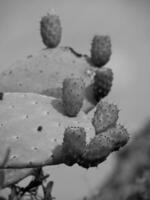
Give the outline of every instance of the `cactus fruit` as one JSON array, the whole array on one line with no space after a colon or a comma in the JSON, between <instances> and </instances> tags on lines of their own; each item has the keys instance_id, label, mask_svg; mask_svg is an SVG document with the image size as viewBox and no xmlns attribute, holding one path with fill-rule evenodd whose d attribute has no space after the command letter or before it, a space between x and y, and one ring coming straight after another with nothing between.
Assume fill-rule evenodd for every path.
<instances>
[{"instance_id":1,"label":"cactus fruit","mask_svg":"<svg viewBox=\"0 0 150 200\"><path fill-rule=\"evenodd\" d=\"M107 129L106 134L108 137L109 135L109 144L105 144L108 146L109 149L110 147L111 151L118 151L120 148L121 147L125 145L129 139L129 136L126 129L120 124L115 124L117 125L109 129Z\"/></svg>"},{"instance_id":2,"label":"cactus fruit","mask_svg":"<svg viewBox=\"0 0 150 200\"><path fill-rule=\"evenodd\" d=\"M78 164L82 166L82 167L89 168L89 167L98 165L98 163L103 162L111 152L118 150L119 150L119 148L125 145L129 139L129 136L126 130L123 126L119 125L115 126L117 127L113 127L95 136L86 147L82 158Z\"/></svg>"},{"instance_id":3,"label":"cactus fruit","mask_svg":"<svg viewBox=\"0 0 150 200\"><path fill-rule=\"evenodd\" d=\"M91 46L91 59L94 64L98 67L101 67L106 64L109 60L112 52L111 49L111 41L110 37L106 35L107 36L103 36L95 35L93 38Z\"/></svg>"},{"instance_id":4,"label":"cactus fruit","mask_svg":"<svg viewBox=\"0 0 150 200\"><path fill-rule=\"evenodd\" d=\"M65 156L65 158L67 165L71 165L77 162L79 158L80 160L84 151L86 144L86 133L84 129L85 128L79 127L67 127L64 133L63 145L63 149Z\"/></svg>"},{"instance_id":5,"label":"cactus fruit","mask_svg":"<svg viewBox=\"0 0 150 200\"><path fill-rule=\"evenodd\" d=\"M70 166L76 163L85 168L96 166L100 163L104 161L111 152L116 151L118 150L128 142L129 138L128 132L127 131L124 127L120 125L116 125L116 126L110 128L106 130L95 136L88 141L86 139L86 133L84 129L85 128L77 127L68 127L65 131L63 145L64 159L64 163Z\"/></svg>"},{"instance_id":6,"label":"cactus fruit","mask_svg":"<svg viewBox=\"0 0 150 200\"><path fill-rule=\"evenodd\" d=\"M98 134L113 126L115 126L116 123L118 119L118 115L119 111L116 105L112 104L108 104L107 102L101 101L97 104L96 112L95 110L94 116L92 121L94 128L95 126L95 130L96 134Z\"/></svg>"},{"instance_id":7,"label":"cactus fruit","mask_svg":"<svg viewBox=\"0 0 150 200\"><path fill-rule=\"evenodd\" d=\"M100 70L97 70L94 77L93 90L94 97L97 102L99 101L106 96L107 96L111 89L112 85L113 77L113 73L111 69L107 68L104 68Z\"/></svg>"},{"instance_id":8,"label":"cactus fruit","mask_svg":"<svg viewBox=\"0 0 150 200\"><path fill-rule=\"evenodd\" d=\"M82 79L80 78L65 78L63 82L63 88L62 97L64 108L66 114L71 117L75 117L79 112L83 104L84 96L85 85Z\"/></svg>"},{"instance_id":9,"label":"cactus fruit","mask_svg":"<svg viewBox=\"0 0 150 200\"><path fill-rule=\"evenodd\" d=\"M58 46L61 40L62 29L61 24L59 17L60 16L58 16L54 13L48 13L46 16L42 17L40 24L40 26L41 36L44 44L49 48L54 48Z\"/></svg>"}]
</instances>

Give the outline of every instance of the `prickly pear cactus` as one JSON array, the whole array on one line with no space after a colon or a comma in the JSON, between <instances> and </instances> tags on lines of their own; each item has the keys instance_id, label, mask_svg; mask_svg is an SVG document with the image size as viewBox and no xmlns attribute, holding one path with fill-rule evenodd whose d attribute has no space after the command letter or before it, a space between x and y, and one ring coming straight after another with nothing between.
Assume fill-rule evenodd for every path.
<instances>
[{"instance_id":1,"label":"prickly pear cactus","mask_svg":"<svg viewBox=\"0 0 150 200\"><path fill-rule=\"evenodd\" d=\"M82 55L76 52L71 47L60 47L54 48L59 44L61 37L61 28L58 16L46 15L41 21L41 35L44 43L49 48L40 52L38 55L28 57L23 61L19 61L5 70L0 75L0 164L0 169L4 178L1 187L7 187L34 173L34 169L48 165L52 165L65 164L69 166L77 164L85 168L94 167L105 160L110 153L117 150L128 142L129 137L126 129L122 126L117 124L118 114L118 110L116 106L102 101L98 103L100 99L107 95L112 84L112 77L105 75L98 76L98 81L94 81L94 88L92 87L96 71L102 66L107 63L110 58L111 52L111 45L110 38L97 36L92 42L91 53L91 58L86 55ZM97 92L98 96L101 95L100 86L103 88L103 97L99 97L96 103L94 93ZM10 150L10 154L4 166L3 162L8 148ZM84 82L77 81L76 77L81 78ZM90 111L90 110L92 106L96 107ZM71 78L63 81L67 77ZM83 112L88 110L87 114Z\"/></svg>"},{"instance_id":2,"label":"prickly pear cactus","mask_svg":"<svg viewBox=\"0 0 150 200\"><path fill-rule=\"evenodd\" d=\"M61 99L54 99L56 98L30 93L5 93L3 96L3 100L0 101L0 116L1 120L0 127L1 131L0 132L0 168L5 168L8 178L3 186L4 187L25 177L33 173L32 168L35 168L47 165L55 165L63 163L70 166L76 163L83 167L88 168L93 166L97 166L100 162L104 161L110 153L125 145L129 139L127 131L121 126L114 124L114 119L112 115L117 112L117 108L110 105L110 109L106 109L107 103L103 102L99 105L97 105L94 116L92 110L88 115L80 111L76 117L69 117L65 114L63 104ZM3 165L3 160L8 148L11 150L9 158L4 167ZM104 125L109 127L102 130L100 127L104 122L107 114L110 116L108 122ZM22 168L25 170L14 171L14 176L12 176L14 168ZM94 123L95 118L97 121L101 118L101 123ZM103 105L106 113L101 113ZM23 168L31 168L26 170ZM118 120L115 117L115 122Z\"/></svg>"}]
</instances>

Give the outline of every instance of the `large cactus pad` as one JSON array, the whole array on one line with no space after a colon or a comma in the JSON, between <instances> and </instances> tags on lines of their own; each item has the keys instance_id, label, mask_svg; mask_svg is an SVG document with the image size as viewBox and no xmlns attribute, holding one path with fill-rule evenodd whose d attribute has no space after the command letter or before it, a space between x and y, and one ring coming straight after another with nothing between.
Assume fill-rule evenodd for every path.
<instances>
[{"instance_id":1,"label":"large cactus pad","mask_svg":"<svg viewBox=\"0 0 150 200\"><path fill-rule=\"evenodd\" d=\"M53 91L58 88L61 88L63 80L67 77L75 76L76 77L82 77L87 86L89 85L93 79L94 72L97 68L92 66L88 61L87 57L83 55L76 53L72 48L66 47L57 47L59 48L42 50L38 55L30 56L26 59L21 61L21 60L16 62L12 65L4 70L0 75L0 91L5 92L32 92L45 94L49 95L53 95Z\"/></svg>"},{"instance_id":2,"label":"large cactus pad","mask_svg":"<svg viewBox=\"0 0 150 200\"><path fill-rule=\"evenodd\" d=\"M5 93L0 101L0 167L6 174L6 178L3 187L7 186L33 173L33 168L41 167L47 165L54 165L63 163L70 166L76 163L83 167L88 168L93 166L97 166L100 162L104 161L110 153L117 150L126 144L129 138L126 130L121 126L116 124L118 118L116 116L116 120L111 116L115 115L118 116L116 107L104 102L100 102L94 110L96 110L94 114L93 110L86 114L84 112L80 111L76 117L69 117L65 115L62 100L37 94L29 93ZM98 127L98 120L101 127L104 122L106 113L102 112L104 106L109 118L113 120L113 127L108 124L108 128L104 130ZM4 167L3 161L9 147L10 153L8 160ZM96 125L92 122L96 119ZM117 112L113 112L115 108ZM113 109L109 108L113 107Z\"/></svg>"},{"instance_id":3,"label":"large cactus pad","mask_svg":"<svg viewBox=\"0 0 150 200\"><path fill-rule=\"evenodd\" d=\"M94 128L88 119L84 115L82 112L75 118L69 118L63 114L63 110L62 103L60 100L40 95L35 94L11 93L6 93L0 103L0 166L7 148L11 149L11 154L6 166L9 167L32 167L35 165L45 165L49 159L49 164L54 164L53 152L55 148L62 144L63 140L63 134L65 129L69 126L84 127L88 136L90 137L94 136ZM58 162L62 162L60 159Z\"/></svg>"},{"instance_id":4,"label":"large cactus pad","mask_svg":"<svg viewBox=\"0 0 150 200\"><path fill-rule=\"evenodd\" d=\"M4 69L0 74L0 92L29 92L43 94L54 97L61 97L62 93L62 84L64 79L68 77L80 77L84 80L85 84L86 90L85 100L82 109L85 111L92 107L96 104L93 92L93 88L89 86L93 84L93 79L95 72L98 68L91 63L89 57L75 52L72 48L68 47L60 47L53 49L47 49L43 50L39 53L37 55L29 56L26 59L17 61L12 65Z\"/></svg>"}]
</instances>

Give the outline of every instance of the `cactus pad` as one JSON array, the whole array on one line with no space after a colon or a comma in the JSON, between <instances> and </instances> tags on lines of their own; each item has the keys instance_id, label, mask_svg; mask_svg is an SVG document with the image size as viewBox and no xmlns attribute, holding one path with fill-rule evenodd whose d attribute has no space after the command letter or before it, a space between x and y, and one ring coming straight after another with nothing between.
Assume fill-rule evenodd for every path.
<instances>
[{"instance_id":1,"label":"cactus pad","mask_svg":"<svg viewBox=\"0 0 150 200\"><path fill-rule=\"evenodd\" d=\"M61 97L62 93L62 86L63 80L67 77L81 77L85 83L85 87L88 87L92 83L95 72L98 68L92 66L90 62L88 62L87 56L85 56L75 52L72 48L68 47L60 47L52 49L47 49L42 51L38 54L30 57L24 60L17 61L12 65L4 69L0 74L0 92L29 92L43 94L49 96L57 97ZM90 105L94 105L92 101L86 98L83 105L83 111L86 106L86 102L89 102Z\"/></svg>"},{"instance_id":2,"label":"cactus pad","mask_svg":"<svg viewBox=\"0 0 150 200\"><path fill-rule=\"evenodd\" d=\"M54 89L62 88L63 80L67 77L81 77L84 81L86 86L90 84L93 79L93 77L97 68L94 68L87 60L86 56L76 53L72 48L66 47L60 47L53 49L47 49L42 51L38 54L24 60L17 61L12 65L7 68L0 73L0 92L30 92L35 93L46 94L49 96L54 93Z\"/></svg>"},{"instance_id":3,"label":"cactus pad","mask_svg":"<svg viewBox=\"0 0 150 200\"><path fill-rule=\"evenodd\" d=\"M63 162L59 156L57 149L63 142L63 136L65 128L69 126L79 126L84 127L89 137L93 137L91 136L94 135L94 128L91 123L87 120L83 113L79 113L79 115L75 118L69 118L63 114L62 102L57 99L51 98L45 96L33 94L13 93L5 93L3 101L0 102L0 131L0 138L1 136L0 145L0 166L1 164L7 148L9 147L11 151L9 159L5 167L12 167L16 168L39 166L37 165L54 164L56 161L56 164Z\"/></svg>"},{"instance_id":4,"label":"cactus pad","mask_svg":"<svg viewBox=\"0 0 150 200\"><path fill-rule=\"evenodd\" d=\"M29 175L33 175L33 168L49 165L65 164L70 166L76 163L85 168L96 166L101 162L105 160L110 153L118 149L127 143L128 139L128 132L120 125L115 125L118 118L118 112L116 106L103 102L98 104L95 109L86 114L84 112L80 111L76 117L69 117L65 115L63 104L61 99L58 99L37 94L29 93L4 93L3 98L0 102L0 149L0 168L4 170L6 176L3 186L3 188L22 179ZM8 148L10 149L10 154L5 166L2 165Z\"/></svg>"},{"instance_id":5,"label":"cactus pad","mask_svg":"<svg viewBox=\"0 0 150 200\"><path fill-rule=\"evenodd\" d=\"M28 168L17 169L13 169L9 168L11 169L0 169L0 171L2 171L4 173L5 177L2 187L3 188L11 186L13 184L19 183L17 182L27 177L27 176L31 176L34 175L34 170L35 169L31 168L26 169Z\"/></svg>"}]
</instances>

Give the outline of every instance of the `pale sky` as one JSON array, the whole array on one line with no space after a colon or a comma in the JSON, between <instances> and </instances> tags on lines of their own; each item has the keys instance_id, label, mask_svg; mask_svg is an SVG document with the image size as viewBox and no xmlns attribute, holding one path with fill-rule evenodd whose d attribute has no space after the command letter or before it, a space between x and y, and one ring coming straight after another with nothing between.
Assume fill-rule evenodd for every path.
<instances>
[{"instance_id":1,"label":"pale sky","mask_svg":"<svg viewBox=\"0 0 150 200\"><path fill-rule=\"evenodd\" d=\"M61 18L63 29L63 35L61 45L71 46L80 52L89 54L91 40L94 34L110 34L112 41L112 47L113 53L111 59L108 65L114 72L114 84L110 95L108 96L109 102L116 102L120 109L120 120L128 128L131 133L143 124L146 119L150 118L150 111L149 107L150 97L150 46L150 0L91 0L0 0L0 70L7 67L17 60L24 58L30 54L37 54L44 46L41 40L39 30L39 24L41 16L45 15L50 9L54 8ZM55 182L54 193L58 200L65 200L67 199L74 200L92 191L97 184L103 179L103 174L107 174L111 167L110 163L112 156L97 169L92 169L88 171L76 166L72 168L61 166L49 169Z\"/></svg>"}]
</instances>

